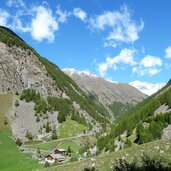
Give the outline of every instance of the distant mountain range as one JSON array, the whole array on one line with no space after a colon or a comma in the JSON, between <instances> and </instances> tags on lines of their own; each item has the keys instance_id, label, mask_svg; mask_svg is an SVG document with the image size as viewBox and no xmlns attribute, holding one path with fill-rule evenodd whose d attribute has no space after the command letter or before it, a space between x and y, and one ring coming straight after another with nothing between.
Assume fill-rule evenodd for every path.
<instances>
[{"instance_id":1,"label":"distant mountain range","mask_svg":"<svg viewBox=\"0 0 171 171\"><path fill-rule=\"evenodd\" d=\"M95 101L100 103L103 104L110 114L116 117L117 116L131 107L136 105L139 101L140 102L146 98L146 95L130 85L125 83L119 83L103 79L103 78L97 76L86 71L78 71L74 69L70 68L66 69L62 70L67 74L78 84L81 89Z\"/></svg>"},{"instance_id":2,"label":"distant mountain range","mask_svg":"<svg viewBox=\"0 0 171 171\"><path fill-rule=\"evenodd\" d=\"M156 83L155 85L155 83L143 82L136 80L137 81L133 81L128 84L134 87L143 93L149 96L155 93L167 84L164 82L160 83ZM73 68L67 68L62 70L68 74L68 75L72 77L72 75L76 74L82 76L88 76L96 78L101 78L87 71L79 71ZM118 82L110 80L105 80L110 82L113 83L118 83Z\"/></svg>"},{"instance_id":3,"label":"distant mountain range","mask_svg":"<svg viewBox=\"0 0 171 171\"><path fill-rule=\"evenodd\" d=\"M145 94L149 95L149 96L155 93L167 84L163 82L164 83L157 83L155 84L146 82L134 81L132 82L129 83L129 84L134 87L136 88Z\"/></svg>"}]
</instances>

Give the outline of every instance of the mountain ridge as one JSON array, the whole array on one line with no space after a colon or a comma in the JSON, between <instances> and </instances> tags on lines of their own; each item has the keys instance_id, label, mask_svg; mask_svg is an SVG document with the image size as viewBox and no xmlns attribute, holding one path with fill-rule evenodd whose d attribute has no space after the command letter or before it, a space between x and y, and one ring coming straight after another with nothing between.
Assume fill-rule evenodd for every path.
<instances>
[{"instance_id":1,"label":"mountain ridge","mask_svg":"<svg viewBox=\"0 0 171 171\"><path fill-rule=\"evenodd\" d=\"M119 83L107 80L104 79L88 72L89 71L78 71L72 68L73 69L63 69L63 71L71 77L80 87L86 94L94 98L95 101L100 103L103 104L106 109L110 112L111 116L114 115L113 117L117 117L120 114L136 104L146 98L146 95L145 95L135 88L128 84L124 83Z\"/></svg>"}]
</instances>

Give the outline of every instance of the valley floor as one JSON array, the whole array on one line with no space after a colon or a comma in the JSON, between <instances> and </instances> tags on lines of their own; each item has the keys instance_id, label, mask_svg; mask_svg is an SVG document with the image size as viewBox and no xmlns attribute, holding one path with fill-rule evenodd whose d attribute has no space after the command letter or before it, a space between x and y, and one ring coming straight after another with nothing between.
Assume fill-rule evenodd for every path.
<instances>
[{"instance_id":1,"label":"valley floor","mask_svg":"<svg viewBox=\"0 0 171 171\"><path fill-rule=\"evenodd\" d=\"M47 169L43 169L43 171L80 171L84 169L85 168L94 166L94 167L100 171L111 171L112 169L112 167L115 163L117 158L118 159L126 159L126 160L131 162L136 157L137 159L141 157L142 155L146 154L150 156L161 156L166 158L169 159L171 158L171 139L167 139L169 140L161 140L148 143L142 145L136 146L115 152L110 153L106 154L100 155L95 158L87 159L89 160L79 161L75 162L48 168Z\"/></svg>"}]
</instances>

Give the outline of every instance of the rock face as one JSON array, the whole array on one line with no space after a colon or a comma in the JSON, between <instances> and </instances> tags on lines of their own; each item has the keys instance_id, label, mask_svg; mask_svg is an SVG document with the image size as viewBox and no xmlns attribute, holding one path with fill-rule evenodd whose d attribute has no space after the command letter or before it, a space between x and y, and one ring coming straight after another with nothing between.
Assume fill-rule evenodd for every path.
<instances>
[{"instance_id":1,"label":"rock face","mask_svg":"<svg viewBox=\"0 0 171 171\"><path fill-rule=\"evenodd\" d=\"M39 122L36 121L35 111L34 108L35 104L32 102L27 103L24 101L20 101L19 99L19 106L17 107L15 107L15 105L11 108L9 113L7 115L12 131L14 137L18 137L23 140L26 141L27 141L26 134L27 131L30 132L33 137L33 139L39 140L42 140L46 138L51 138L51 133L46 133L45 126L47 123L48 122L51 127L54 128L58 129L59 126L57 118L58 112L48 113L45 115L41 117L39 117ZM13 101L17 100L17 97L13 96Z\"/></svg>"},{"instance_id":2,"label":"rock face","mask_svg":"<svg viewBox=\"0 0 171 171\"><path fill-rule=\"evenodd\" d=\"M80 115L72 118L78 122L79 119L85 119L84 124L92 125L92 130L97 131L102 130L102 122L108 122L108 113L104 110L102 111L100 107L94 103L86 96L73 80L58 68L57 66L46 59L41 57L33 48L28 45L19 37L15 33L8 29L0 26L0 94L10 94L11 96L12 107L11 104L7 112L4 113L4 118L7 119L12 129L13 135L15 138L19 138L27 142L26 133L28 132L32 135L34 140L43 139L46 137L51 137L55 128L57 130L60 125L57 121L64 122L68 115ZM35 93L31 95L28 92L26 96L30 98L30 100L26 100L26 98L21 98L22 92L27 89L30 91L34 90ZM56 98L56 104L53 102L48 103L48 97L53 99ZM48 125L51 132L45 130L45 125ZM42 112L43 105L46 109ZM3 124L5 121L0 120Z\"/></svg>"},{"instance_id":3,"label":"rock face","mask_svg":"<svg viewBox=\"0 0 171 171\"><path fill-rule=\"evenodd\" d=\"M50 94L58 95L58 96L62 93L59 91L55 91L55 89L53 85L54 82L52 78L48 76L48 74L45 68L39 60L36 55L35 55L29 50L25 50L20 47L12 46L14 47L7 47L5 44L0 42L0 93L13 92L19 91L23 89L30 88L36 89L36 90L45 95Z\"/></svg>"},{"instance_id":4,"label":"rock face","mask_svg":"<svg viewBox=\"0 0 171 171\"><path fill-rule=\"evenodd\" d=\"M168 125L163 131L163 133L162 138L167 139L169 139L171 136L171 125Z\"/></svg>"},{"instance_id":5,"label":"rock face","mask_svg":"<svg viewBox=\"0 0 171 171\"><path fill-rule=\"evenodd\" d=\"M94 98L95 100L100 102L100 103L104 104L108 111L112 112L110 107L108 106L112 105L111 106L115 104L123 104L123 107L126 108L125 106L133 106L145 99L147 96L128 84L122 83L117 83L105 80L101 78L87 72L81 71L77 71L73 69L63 69L63 71L67 74L78 84L80 88L90 96ZM122 106L119 110L123 110Z\"/></svg>"}]
</instances>

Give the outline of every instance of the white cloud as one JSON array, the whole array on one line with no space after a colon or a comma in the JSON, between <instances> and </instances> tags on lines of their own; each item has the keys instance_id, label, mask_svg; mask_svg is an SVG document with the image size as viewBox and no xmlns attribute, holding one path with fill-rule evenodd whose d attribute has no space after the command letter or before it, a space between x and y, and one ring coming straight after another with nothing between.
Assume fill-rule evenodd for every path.
<instances>
[{"instance_id":1,"label":"white cloud","mask_svg":"<svg viewBox=\"0 0 171 171\"><path fill-rule=\"evenodd\" d=\"M171 46L169 46L165 51L165 57L167 58L171 58Z\"/></svg>"},{"instance_id":2,"label":"white cloud","mask_svg":"<svg viewBox=\"0 0 171 171\"><path fill-rule=\"evenodd\" d=\"M162 61L159 57L148 55L146 56L140 61L138 65L132 68L132 72L135 73L136 73L141 76L147 75L151 76L155 75L161 71L161 70L160 66L161 67L163 62Z\"/></svg>"},{"instance_id":3,"label":"white cloud","mask_svg":"<svg viewBox=\"0 0 171 171\"><path fill-rule=\"evenodd\" d=\"M161 71L161 69L157 68L144 68L141 66L136 67L138 66L132 68L132 70L133 73L136 73L140 76L148 75L151 76L155 75Z\"/></svg>"},{"instance_id":4,"label":"white cloud","mask_svg":"<svg viewBox=\"0 0 171 171\"><path fill-rule=\"evenodd\" d=\"M7 4L6 2L7 6L12 7L16 7L17 8L21 7L25 7L25 2L24 4L23 0L7 0Z\"/></svg>"},{"instance_id":5,"label":"white cloud","mask_svg":"<svg viewBox=\"0 0 171 171\"><path fill-rule=\"evenodd\" d=\"M85 21L87 17L87 13L80 8L74 8L73 13L74 16L82 20L83 21Z\"/></svg>"},{"instance_id":6,"label":"white cloud","mask_svg":"<svg viewBox=\"0 0 171 171\"><path fill-rule=\"evenodd\" d=\"M151 68L147 70L149 75L151 76L155 75L161 71L160 69L155 68Z\"/></svg>"},{"instance_id":7,"label":"white cloud","mask_svg":"<svg viewBox=\"0 0 171 171\"><path fill-rule=\"evenodd\" d=\"M2 26L6 26L8 21L9 16L10 16L8 12L5 11L0 9L0 25Z\"/></svg>"},{"instance_id":8,"label":"white cloud","mask_svg":"<svg viewBox=\"0 0 171 171\"><path fill-rule=\"evenodd\" d=\"M112 58L111 57L107 57L105 62L100 64L98 64L98 71L101 76L105 76L106 73L108 69L113 68L111 69L117 70L118 68L117 64L121 63L126 64L133 66L137 64L136 63L134 59L134 55L136 51L134 50L126 49L126 48L122 50L119 55Z\"/></svg>"},{"instance_id":9,"label":"white cloud","mask_svg":"<svg viewBox=\"0 0 171 171\"><path fill-rule=\"evenodd\" d=\"M71 13L65 10L66 11L62 11L58 5L56 12L56 13L58 16L58 22L62 23L66 22L68 17L72 14Z\"/></svg>"},{"instance_id":10,"label":"white cloud","mask_svg":"<svg viewBox=\"0 0 171 171\"><path fill-rule=\"evenodd\" d=\"M162 65L162 61L159 57L149 55L145 56L141 61L141 64L145 67L149 68L150 67L161 66Z\"/></svg>"},{"instance_id":11,"label":"white cloud","mask_svg":"<svg viewBox=\"0 0 171 171\"><path fill-rule=\"evenodd\" d=\"M136 88L145 94L150 95L151 95L155 93L167 84L163 82L164 83L155 83L157 84L151 83L138 81L135 81L128 83L132 86Z\"/></svg>"},{"instance_id":12,"label":"white cloud","mask_svg":"<svg viewBox=\"0 0 171 171\"><path fill-rule=\"evenodd\" d=\"M43 41L41 40L46 39L50 42L52 42L54 39L55 35L54 35L56 30L58 30L58 24L56 20L52 14L52 11L50 9L46 8L43 6L38 6L34 8L35 17L32 19L31 26L31 34L33 38L34 39L38 41Z\"/></svg>"},{"instance_id":13,"label":"white cloud","mask_svg":"<svg viewBox=\"0 0 171 171\"><path fill-rule=\"evenodd\" d=\"M144 24L142 20L141 19L140 24L137 24L133 19L132 21L132 17L127 7L128 6L123 6L120 11L116 11L110 12L112 11L107 11L102 14L90 19L90 26L92 29L104 30L108 29L110 30L108 34L104 45L107 46L112 46L116 47L116 43L133 43L137 40L139 39L139 32L143 30Z\"/></svg>"}]
</instances>

